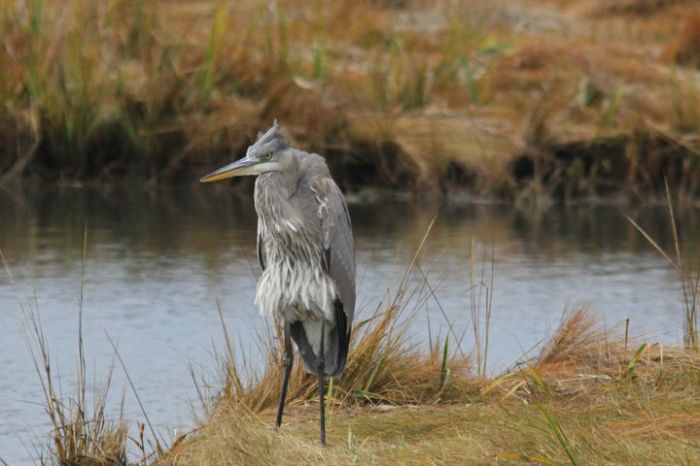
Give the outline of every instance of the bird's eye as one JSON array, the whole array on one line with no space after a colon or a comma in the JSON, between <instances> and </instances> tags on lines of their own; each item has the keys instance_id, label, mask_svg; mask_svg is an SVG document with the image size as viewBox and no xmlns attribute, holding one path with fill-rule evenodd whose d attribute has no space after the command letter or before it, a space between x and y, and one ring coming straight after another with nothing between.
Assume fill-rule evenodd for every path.
<instances>
[{"instance_id":1,"label":"bird's eye","mask_svg":"<svg viewBox=\"0 0 700 466\"><path fill-rule=\"evenodd\" d=\"M269 152L264 155L264 156L266 160L270 160L272 158L272 154L273 153Z\"/></svg>"}]
</instances>

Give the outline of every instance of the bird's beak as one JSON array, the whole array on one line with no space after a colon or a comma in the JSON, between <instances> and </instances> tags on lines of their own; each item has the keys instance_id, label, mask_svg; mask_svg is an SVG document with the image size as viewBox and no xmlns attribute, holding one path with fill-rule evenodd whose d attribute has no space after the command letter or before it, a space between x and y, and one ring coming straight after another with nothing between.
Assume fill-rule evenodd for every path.
<instances>
[{"instance_id":1,"label":"bird's beak","mask_svg":"<svg viewBox=\"0 0 700 466\"><path fill-rule=\"evenodd\" d=\"M209 183L233 177L240 176L251 175L255 174L252 169L258 162L254 159L246 156L205 176L200 179L200 183Z\"/></svg>"}]
</instances>

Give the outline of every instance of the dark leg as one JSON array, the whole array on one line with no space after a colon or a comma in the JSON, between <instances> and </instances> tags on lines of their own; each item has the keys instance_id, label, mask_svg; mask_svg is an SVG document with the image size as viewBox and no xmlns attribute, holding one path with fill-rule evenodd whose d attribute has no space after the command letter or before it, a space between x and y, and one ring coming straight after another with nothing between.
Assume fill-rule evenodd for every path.
<instances>
[{"instance_id":1,"label":"dark leg","mask_svg":"<svg viewBox=\"0 0 700 466\"><path fill-rule=\"evenodd\" d=\"M284 345L283 365L284 369L280 394L279 399L277 416L276 421L276 429L281 426L289 378L293 362L293 352L291 342L289 323L285 323L283 331Z\"/></svg>"},{"instance_id":2,"label":"dark leg","mask_svg":"<svg viewBox=\"0 0 700 466\"><path fill-rule=\"evenodd\" d=\"M317 359L318 381L319 385L320 407L320 442L322 446L326 446L325 417L325 392L324 381L325 377L324 368L325 363L324 346L324 340L325 332L324 325L322 322L321 331L321 335L320 350Z\"/></svg>"}]
</instances>

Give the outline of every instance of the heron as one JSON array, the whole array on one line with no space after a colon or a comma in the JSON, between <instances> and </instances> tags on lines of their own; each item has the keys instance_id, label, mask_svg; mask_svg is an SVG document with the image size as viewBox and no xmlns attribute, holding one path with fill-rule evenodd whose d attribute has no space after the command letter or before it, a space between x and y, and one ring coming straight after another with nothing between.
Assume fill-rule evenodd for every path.
<instances>
[{"instance_id":1,"label":"heron","mask_svg":"<svg viewBox=\"0 0 700 466\"><path fill-rule=\"evenodd\" d=\"M239 176L255 176L254 201L257 218L257 255L262 271L257 284L255 301L261 315L273 317L279 321L283 330L283 371L275 426L279 429L282 422L289 378L294 359L292 339L296 345L306 371L318 378L320 406L320 444L326 444L324 385L327 377L337 377L342 373L347 359L355 305L355 254L350 215L342 192L331 176L323 157L291 147L276 119L271 128L259 134L242 158L203 177L200 182L207 183Z\"/></svg>"}]
</instances>

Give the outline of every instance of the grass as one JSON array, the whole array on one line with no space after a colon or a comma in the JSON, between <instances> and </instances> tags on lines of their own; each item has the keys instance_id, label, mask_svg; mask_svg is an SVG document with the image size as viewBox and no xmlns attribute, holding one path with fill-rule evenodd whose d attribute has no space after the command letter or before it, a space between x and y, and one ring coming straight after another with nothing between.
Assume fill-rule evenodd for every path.
<instances>
[{"instance_id":1,"label":"grass","mask_svg":"<svg viewBox=\"0 0 700 466\"><path fill-rule=\"evenodd\" d=\"M697 101L697 18L692 1L621 1L529 2L510 0L485 6L472 2L409 2L341 1L294 2L152 1L24 0L0 4L0 34L4 38L0 87L3 115L0 121L0 185L14 184L28 178L63 183L98 181L114 183L132 176L154 185L179 181L195 182L199 174L240 154L258 130L277 118L303 148L325 153L337 178L347 191L373 187L425 192L457 192L529 202L543 196L566 200L622 192L633 197L664 190L658 181L664 172L678 189L694 197L700 188L697 166L699 120L692 102Z\"/></svg>"},{"instance_id":2,"label":"grass","mask_svg":"<svg viewBox=\"0 0 700 466\"><path fill-rule=\"evenodd\" d=\"M430 341L430 351L418 351L405 336L413 314L403 315L410 304L433 298L435 293L417 261L420 247L395 296L361 324L353 336L348 367L328 395L330 417L327 449L316 444L318 401L314 379L297 368L291 380L286 421L279 433L271 428L280 375L279 352L272 339L267 342L267 362L261 376L244 379L227 335L227 354L223 363L223 390L202 401L207 413L198 428L155 462L160 465L209 464L567 464L694 464L700 460L700 423L700 353L697 349L696 310L697 285L689 261L681 262L680 245L669 190L666 186L670 222L674 235L676 262L642 229L633 223L679 272L685 299L685 348L677 349L629 338L629 318L622 332L602 328L584 307L569 312L536 357L519 363L503 373L492 376L485 371L493 289L493 260L477 274L474 246L470 263L470 310L475 346L470 354L450 353L450 331L442 341ZM424 285L407 293L406 277L411 270L421 272Z\"/></svg>"},{"instance_id":3,"label":"grass","mask_svg":"<svg viewBox=\"0 0 700 466\"><path fill-rule=\"evenodd\" d=\"M698 331L698 303L700 296L700 265L692 260L684 258L681 252L681 245L669 188L666 181L666 196L669 220L673 237L674 252L666 251L641 227L632 219L627 218L645 238L668 262L678 274L682 288L684 308L683 322L684 326L684 344L690 349L700 353L700 339Z\"/></svg>"},{"instance_id":4,"label":"grass","mask_svg":"<svg viewBox=\"0 0 700 466\"><path fill-rule=\"evenodd\" d=\"M116 421L112 421L105 413L106 404L111 383L111 369L102 388L96 388L92 407L88 402L86 395L86 380L85 365L81 333L79 339L79 357L76 392L73 396L64 396L59 388L61 384L57 376L52 370L47 341L44 336L38 311L30 311L28 315L33 346L37 351L32 353L36 370L44 393L46 411L51 423L51 442L48 448L40 448L38 463L44 465L90 465L119 466L127 464L127 425L121 417Z\"/></svg>"},{"instance_id":5,"label":"grass","mask_svg":"<svg viewBox=\"0 0 700 466\"><path fill-rule=\"evenodd\" d=\"M700 360L697 353L666 349L658 345L641 345L633 355L625 353L624 341L612 332L599 329L590 314L577 309L561 326L539 356L528 364L493 378L480 378L467 372L453 373L446 387L450 397L431 397L416 404L412 385L404 383L401 392L385 389L381 400L359 400L345 396L342 390L333 397L334 408L329 421L328 448L321 448L316 441L318 401L302 388L304 381L296 379L286 420L280 433L271 428L275 410L224 394L216 400L209 417L200 427L156 463L165 465L200 464L516 464L693 464L699 460L700 427L696 421L700 410ZM418 353L405 357L398 378L407 372L430 373L434 391L440 390L440 364L432 364ZM358 377L356 372L336 384L345 387ZM273 382L265 379L253 385L248 393L255 393L258 385ZM374 368L366 368L364 378L370 378ZM354 343L361 346L371 332ZM416 379L420 387L425 383L421 374Z\"/></svg>"},{"instance_id":6,"label":"grass","mask_svg":"<svg viewBox=\"0 0 700 466\"><path fill-rule=\"evenodd\" d=\"M434 347L427 353L407 342L406 335L420 305L432 296L427 278L422 286L414 288L406 286L410 267L406 272L396 293L384 304L380 303L373 314L365 320L355 323L348 360L342 377L333 382L332 405L344 406L384 404L429 404L453 399L471 386L466 377L471 361L469 355L458 353L450 355L447 336L441 342L438 338L432 343ZM268 338L262 346L266 358L263 372L257 376L253 373L247 375L235 353L220 313L226 343L226 352L222 362L223 390L214 397L232 400L255 412L276 406L280 385L280 353L276 343L280 340L280 330L276 329L277 336ZM317 378L306 373L297 359L291 374L288 400L291 405L316 398L318 391ZM412 262L414 266L420 251L420 246ZM423 239L422 246L433 224L431 224Z\"/></svg>"},{"instance_id":7,"label":"grass","mask_svg":"<svg viewBox=\"0 0 700 466\"><path fill-rule=\"evenodd\" d=\"M41 465L78 466L124 466L128 465L128 443L132 441L140 455L139 464L147 464L163 452L161 440L151 424L124 363L115 345L107 334L108 339L132 389L149 428L151 437L145 434L145 423L138 423L139 433L136 438L129 436L129 430L124 415L124 392L121 399L119 415L116 420L107 414L107 405L111 387L114 365L114 360L103 383L94 378L92 382L92 401L87 394L88 380L86 366L86 356L83 337L83 308L85 265L87 246L87 228L84 232L80 291L77 316L77 366L73 393L67 396L62 389L65 382L53 367L48 341L45 336L37 301L29 305L19 303L24 313L27 343L44 397L43 403L51 428L48 445L42 441L34 444L34 462ZM14 287L14 278L0 248L0 258L10 283ZM1 457L0 463L7 464Z\"/></svg>"},{"instance_id":8,"label":"grass","mask_svg":"<svg viewBox=\"0 0 700 466\"><path fill-rule=\"evenodd\" d=\"M43 392L45 409L51 425L50 442L48 446L36 446L36 464L68 466L76 465L97 466L121 466L127 464L127 441L128 431L126 423L121 414L116 421L110 419L105 412L112 379L112 368L110 368L105 382L101 385L95 384L92 405L86 395L88 384L82 326L83 318L84 264L87 242L87 231L85 231L83 246L83 260L77 324L77 365L75 391L72 396L64 396L62 389L62 381L53 368L49 351L49 346L43 331L38 305L34 301L35 308L21 305L25 314L28 346L31 352L33 363ZM0 258L10 282L14 286L13 277L1 249Z\"/></svg>"}]
</instances>

